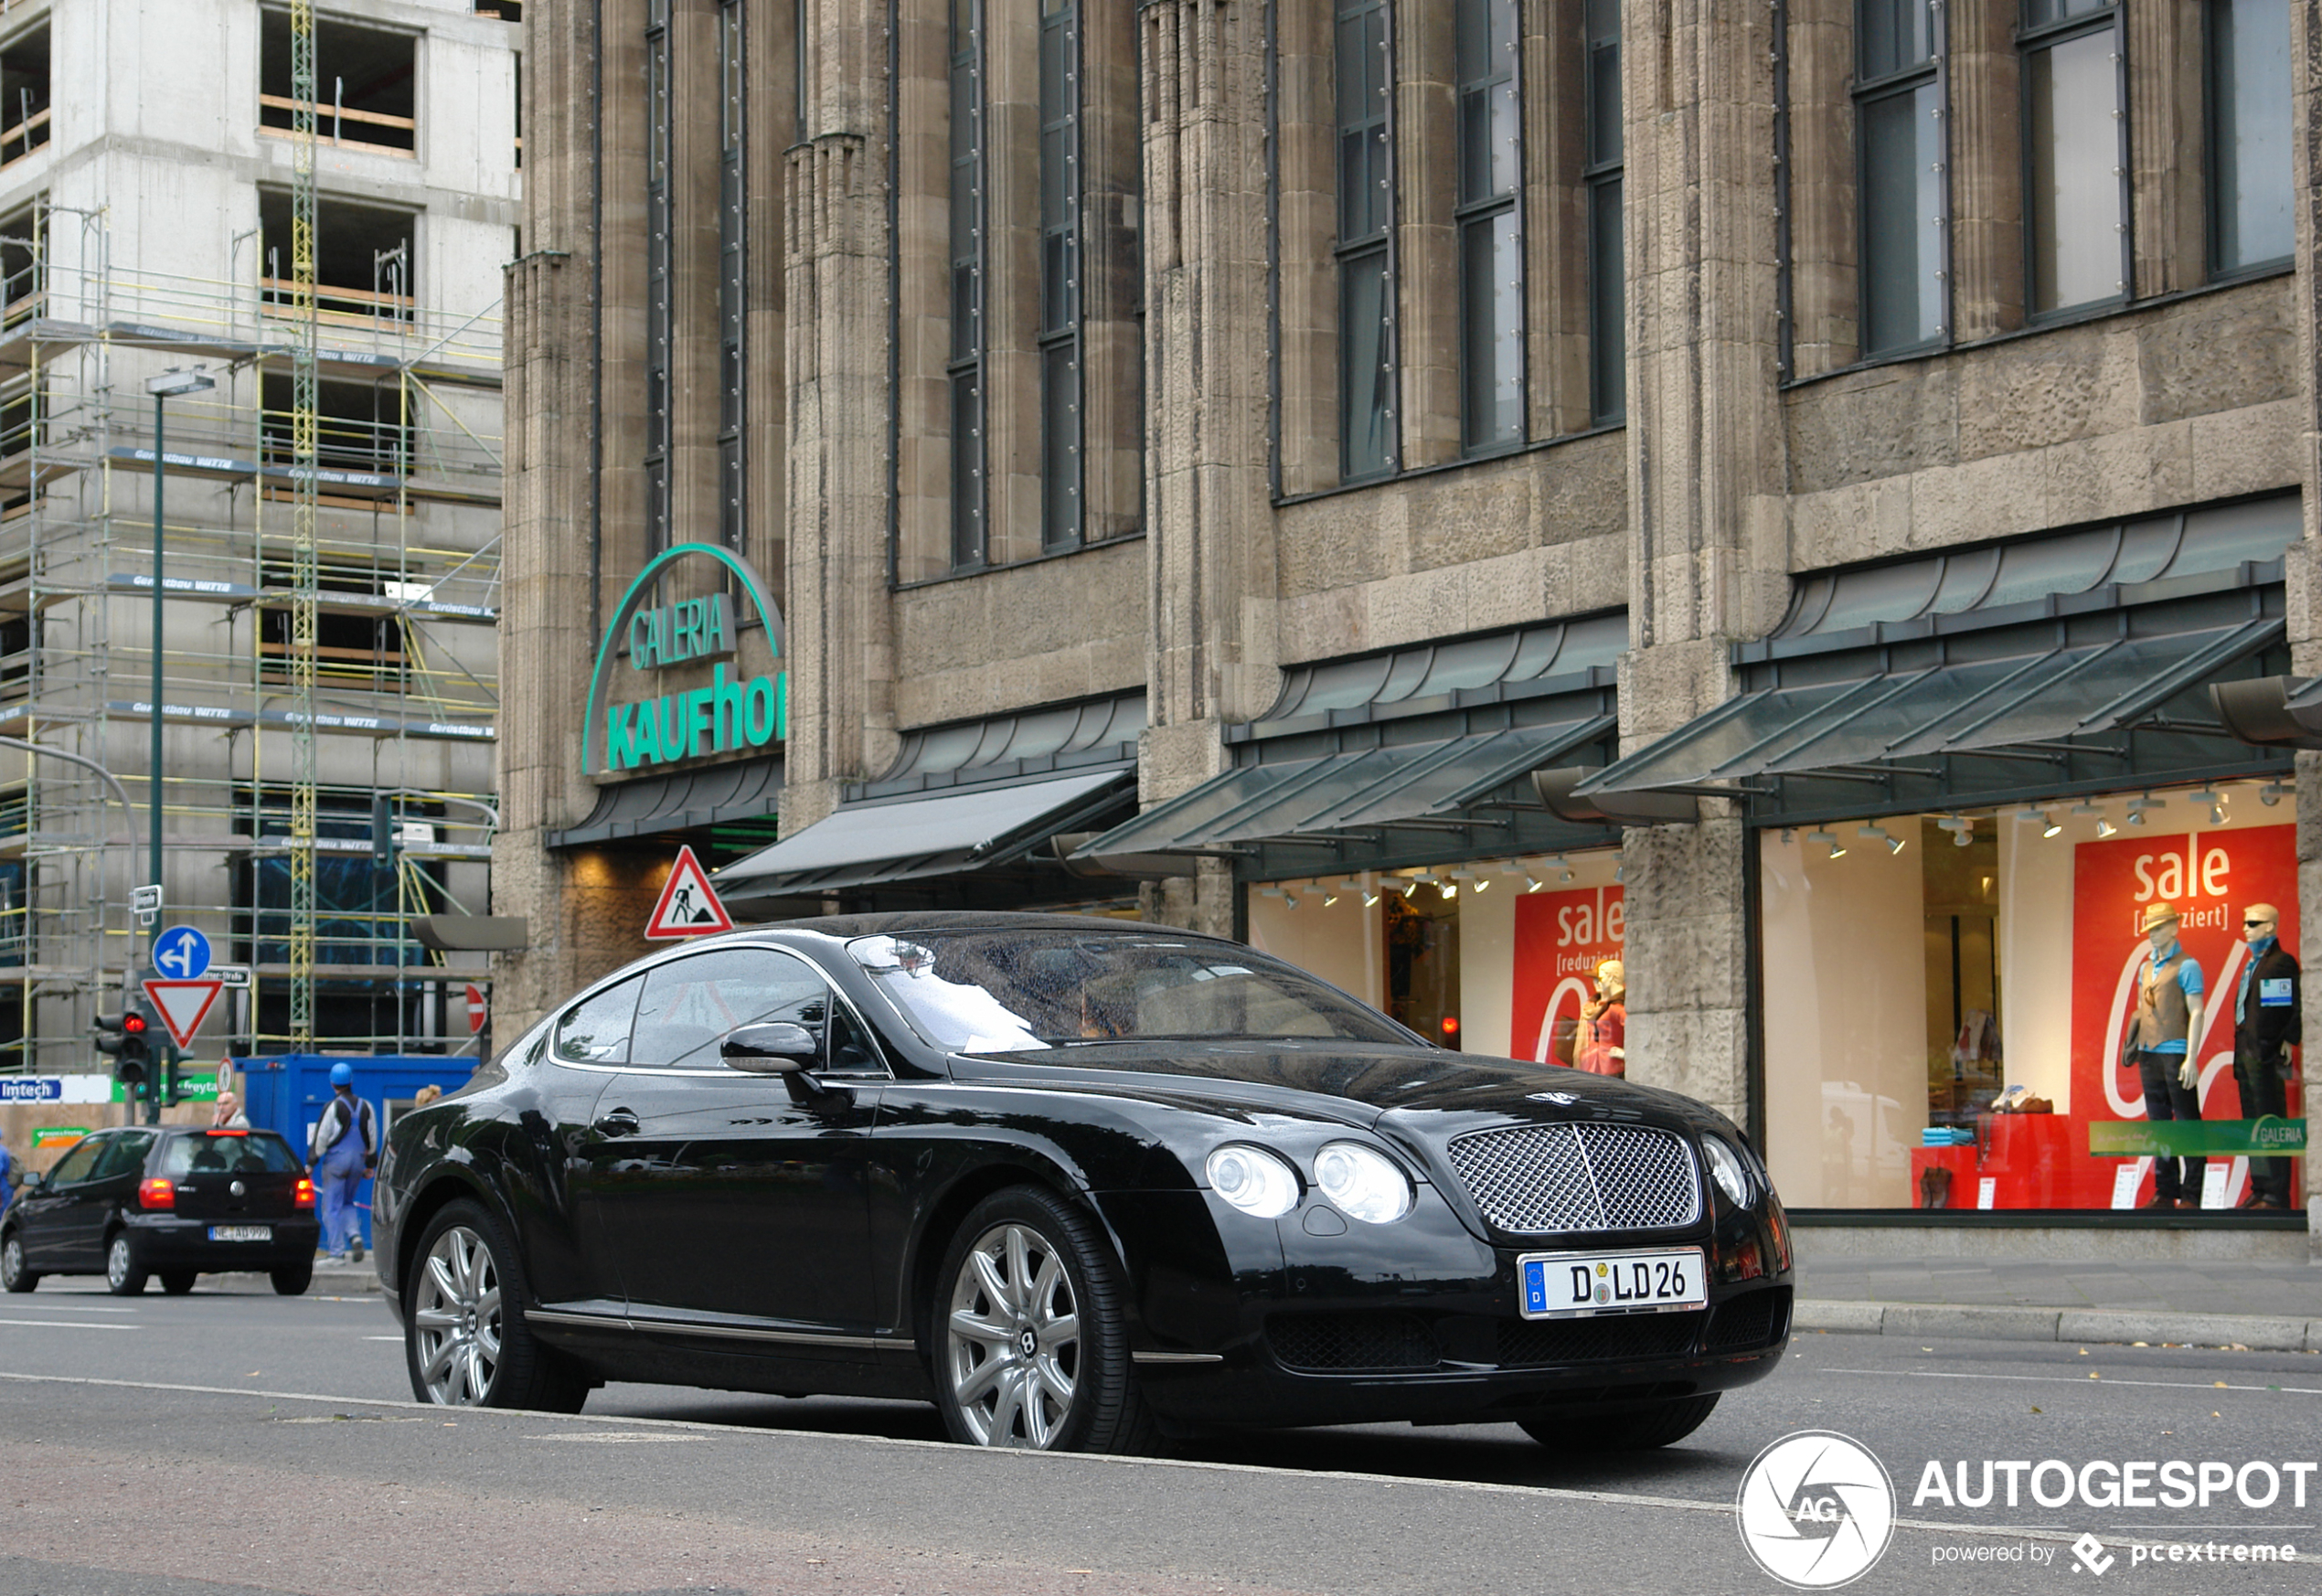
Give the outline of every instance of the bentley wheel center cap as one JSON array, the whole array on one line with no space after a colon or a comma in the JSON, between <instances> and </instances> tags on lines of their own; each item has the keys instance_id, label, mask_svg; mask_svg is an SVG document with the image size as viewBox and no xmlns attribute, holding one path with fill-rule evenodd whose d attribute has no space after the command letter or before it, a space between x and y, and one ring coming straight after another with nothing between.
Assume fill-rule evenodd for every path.
<instances>
[{"instance_id":1,"label":"bentley wheel center cap","mask_svg":"<svg viewBox=\"0 0 2322 1596\"><path fill-rule=\"evenodd\" d=\"M1035 1357L1037 1350L1037 1336L1031 1329L1026 1328L1019 1332L1018 1343L1021 1355L1026 1360Z\"/></svg>"}]
</instances>

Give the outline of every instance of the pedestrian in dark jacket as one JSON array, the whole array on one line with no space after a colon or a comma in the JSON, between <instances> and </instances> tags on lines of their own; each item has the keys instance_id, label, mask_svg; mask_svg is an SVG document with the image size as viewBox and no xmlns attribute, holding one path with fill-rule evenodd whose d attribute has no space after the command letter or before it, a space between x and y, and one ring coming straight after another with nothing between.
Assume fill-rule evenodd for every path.
<instances>
[{"instance_id":1,"label":"pedestrian in dark jacket","mask_svg":"<svg viewBox=\"0 0 2322 1596\"><path fill-rule=\"evenodd\" d=\"M2234 1008L2234 1072L2244 1119L2286 1114L2285 1081L2290 1070L2289 1048L2300 1040L2301 967L2278 942L2279 910L2270 903L2251 904L2244 911L2243 931L2248 953L2237 989ZM2289 1202L2289 1160L2281 1156L2251 1160L2249 1189L2241 1206L2246 1208L2284 1209Z\"/></svg>"}]
</instances>

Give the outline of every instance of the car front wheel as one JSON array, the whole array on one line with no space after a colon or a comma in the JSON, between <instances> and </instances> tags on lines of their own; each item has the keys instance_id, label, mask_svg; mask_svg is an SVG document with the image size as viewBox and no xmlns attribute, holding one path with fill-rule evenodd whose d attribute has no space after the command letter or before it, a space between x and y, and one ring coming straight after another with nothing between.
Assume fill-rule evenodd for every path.
<instances>
[{"instance_id":1,"label":"car front wheel","mask_svg":"<svg viewBox=\"0 0 2322 1596\"><path fill-rule=\"evenodd\" d=\"M106 1279L109 1291L116 1296L140 1295L144 1291L148 1278L147 1271L137 1265L133 1245L127 1233L117 1233L108 1242L106 1256Z\"/></svg>"},{"instance_id":2,"label":"car front wheel","mask_svg":"<svg viewBox=\"0 0 2322 1596\"><path fill-rule=\"evenodd\" d=\"M953 1240L940 1272L936 1331L939 1404L953 1439L966 1444L1061 1451L1145 1453L1156 1446L1155 1425L1134 1382L1124 1322L1125 1295L1093 1226L1084 1215L1045 1189L1025 1186L997 1192L975 1208Z\"/></svg>"},{"instance_id":3,"label":"car front wheel","mask_svg":"<svg viewBox=\"0 0 2322 1596\"><path fill-rule=\"evenodd\" d=\"M589 1382L561 1357L538 1341L524 1319L528 1299L510 1246L497 1222L480 1205L462 1199L444 1207L422 1234L407 1286L406 1357L413 1390L419 1400L434 1404L578 1412L585 1399Z\"/></svg>"},{"instance_id":4,"label":"car front wheel","mask_svg":"<svg viewBox=\"0 0 2322 1596\"><path fill-rule=\"evenodd\" d=\"M9 1293L20 1293L32 1292L37 1285L40 1276L29 1269L20 1238L13 1233L0 1240L0 1288Z\"/></svg>"}]
</instances>

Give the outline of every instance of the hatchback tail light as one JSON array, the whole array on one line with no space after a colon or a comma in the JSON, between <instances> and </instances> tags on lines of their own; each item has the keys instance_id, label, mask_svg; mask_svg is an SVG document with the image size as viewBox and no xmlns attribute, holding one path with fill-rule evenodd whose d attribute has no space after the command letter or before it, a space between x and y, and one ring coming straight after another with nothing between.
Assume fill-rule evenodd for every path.
<instances>
[{"instance_id":1,"label":"hatchback tail light","mask_svg":"<svg viewBox=\"0 0 2322 1596\"><path fill-rule=\"evenodd\" d=\"M169 1210L175 1208L175 1183L168 1176L154 1176L141 1180L138 1189L139 1207L148 1210Z\"/></svg>"},{"instance_id":2,"label":"hatchback tail light","mask_svg":"<svg viewBox=\"0 0 2322 1596\"><path fill-rule=\"evenodd\" d=\"M301 1176L297 1180L293 1188L293 1207L298 1209L312 1209L315 1205L315 1190L314 1183L310 1177Z\"/></svg>"}]
</instances>

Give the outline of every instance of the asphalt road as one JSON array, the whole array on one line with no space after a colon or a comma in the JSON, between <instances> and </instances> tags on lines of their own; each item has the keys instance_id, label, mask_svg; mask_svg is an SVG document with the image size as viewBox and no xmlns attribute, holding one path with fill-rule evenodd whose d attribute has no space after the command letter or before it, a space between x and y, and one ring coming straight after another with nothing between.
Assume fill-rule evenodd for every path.
<instances>
[{"instance_id":1,"label":"asphalt road","mask_svg":"<svg viewBox=\"0 0 2322 1596\"><path fill-rule=\"evenodd\" d=\"M1984 1463L2208 1462L2230 1466L2322 1460L2322 1356L1805 1335L1775 1378L1735 1396L1679 1448L1613 1461L1561 1458L1511 1428L1368 1427L1206 1442L1162 1462L987 1454L943 1445L932 1410L900 1403L770 1399L624 1385L596 1392L581 1418L430 1411L410 1406L397 1330L375 1298L289 1298L207 1287L186 1298L114 1299L81 1282L51 1281L0 1303L0 1596L216 1596L217 1592L929 1592L1765 1591L1781 1590L1742 1550L1731 1506L1745 1467L1768 1444L1797 1430L1834 1430L1867 1444L1894 1479L1900 1520L1886 1555L1853 1590L2016 1591L2119 1586L2174 1592L2322 1591L2322 1471L2259 1508L2215 1488L2207 1507L2040 1506L2027 1486L2017 1506L1947 1505L1923 1488L1930 1462L1978 1489ZM2295 1545L2310 1560L2288 1564L2136 1562L2138 1543ZM2070 1543L2093 1530L2105 1574L2083 1571Z\"/></svg>"}]
</instances>

